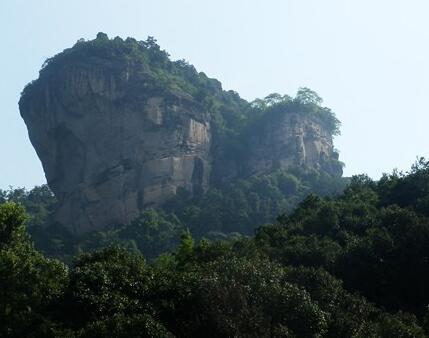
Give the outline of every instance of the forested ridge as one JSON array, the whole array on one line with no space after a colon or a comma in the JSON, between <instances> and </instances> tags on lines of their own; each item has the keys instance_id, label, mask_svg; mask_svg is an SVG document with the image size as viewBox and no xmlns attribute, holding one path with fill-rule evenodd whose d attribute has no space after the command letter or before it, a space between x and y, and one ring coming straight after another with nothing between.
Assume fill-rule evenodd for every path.
<instances>
[{"instance_id":1,"label":"forested ridge","mask_svg":"<svg viewBox=\"0 0 429 338\"><path fill-rule=\"evenodd\" d=\"M148 261L137 250L118 245L76 255L67 266L56 259L48 258L35 249L24 224L35 224L50 205L35 197L46 193L45 189L20 195L17 191L2 192L0 211L0 232L1 336L28 336L101 337L105 336L142 337L225 337L229 336L246 337L425 337L429 332L428 312L429 294L427 287L429 280L429 163L421 159L406 173L394 172L375 181L364 175L353 177L344 192L335 197L319 197L311 193L292 212L279 216L277 222L256 228L254 237L239 237L220 240L194 239L189 231L181 230L177 248ZM11 201L20 199L31 215L29 221L23 207ZM145 217L158 218L150 211Z\"/></svg>"}]
</instances>

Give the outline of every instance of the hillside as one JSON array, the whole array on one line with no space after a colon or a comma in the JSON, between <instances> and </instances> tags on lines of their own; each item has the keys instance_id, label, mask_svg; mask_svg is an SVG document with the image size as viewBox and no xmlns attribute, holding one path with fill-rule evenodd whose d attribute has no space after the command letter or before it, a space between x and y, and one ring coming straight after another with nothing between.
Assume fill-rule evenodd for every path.
<instances>
[{"instance_id":1,"label":"hillside","mask_svg":"<svg viewBox=\"0 0 429 338\"><path fill-rule=\"evenodd\" d=\"M48 224L65 228L73 237L130 224L151 208L177 216L178 220L169 222L188 227L198 236L213 232L224 234L235 233L252 234L255 225L274 220L277 214L288 211L309 192L332 194L343 189L342 166L332 139L339 131L339 122L331 110L320 105L322 101L316 93L306 88L300 89L294 98L287 95L272 94L263 99L248 102L232 91L224 91L219 81L208 77L183 60L171 61L167 53L158 46L152 37L144 41L117 38L111 39L101 32L95 40L78 42L72 47L47 60L40 72L39 78L24 87L19 106L22 116L28 128L30 139L42 163L48 183L58 202Z\"/></svg>"}]
</instances>

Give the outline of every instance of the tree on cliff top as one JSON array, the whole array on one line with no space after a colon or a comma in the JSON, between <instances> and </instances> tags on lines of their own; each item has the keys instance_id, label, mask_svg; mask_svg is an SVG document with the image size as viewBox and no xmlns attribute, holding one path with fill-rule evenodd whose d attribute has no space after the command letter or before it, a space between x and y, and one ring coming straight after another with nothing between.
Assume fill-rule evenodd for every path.
<instances>
[{"instance_id":1,"label":"tree on cliff top","mask_svg":"<svg viewBox=\"0 0 429 338\"><path fill-rule=\"evenodd\" d=\"M323 99L314 91L306 87L300 87L294 99L303 104L312 104L320 106L323 102Z\"/></svg>"}]
</instances>

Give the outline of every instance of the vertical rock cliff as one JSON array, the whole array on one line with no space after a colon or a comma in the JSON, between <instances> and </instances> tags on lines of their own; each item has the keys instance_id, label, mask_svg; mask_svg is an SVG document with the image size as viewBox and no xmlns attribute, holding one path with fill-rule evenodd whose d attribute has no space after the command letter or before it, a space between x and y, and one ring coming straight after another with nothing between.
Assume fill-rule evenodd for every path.
<instances>
[{"instance_id":1,"label":"vertical rock cliff","mask_svg":"<svg viewBox=\"0 0 429 338\"><path fill-rule=\"evenodd\" d=\"M180 187L194 194L201 194L211 185L246 175L258 174L293 165L303 165L315 168L324 168L336 175L342 172L325 165L335 156L332 143L332 134L315 118L303 118L298 114L283 114L279 120L264 122L258 132L248 136L241 154L226 156L231 150L220 138L228 139L228 133L220 133L222 128L228 130L230 124L244 119L248 104L234 93L223 91L218 81L210 79L182 61L172 62L153 40L138 42L132 39L110 39L100 34L96 40L80 43L49 60L40 73L39 79L31 83L24 89L20 102L21 114L28 128L30 139L42 162L48 183L58 199L60 207L54 219L78 234L131 221L147 206L158 206L176 194Z\"/></svg>"},{"instance_id":2,"label":"vertical rock cliff","mask_svg":"<svg viewBox=\"0 0 429 338\"><path fill-rule=\"evenodd\" d=\"M87 58L84 63L72 61L62 64L54 71L46 74L27 89L20 105L23 118L28 126L30 138L42 162L49 185L59 200L60 208L57 213L57 220L78 232L128 222L135 218L143 206L156 205L174 195L179 186L191 191L205 189L208 185L211 137L209 116L203 107L189 95L179 90L168 90L157 85L138 62L114 59L108 62L100 58Z\"/></svg>"},{"instance_id":3,"label":"vertical rock cliff","mask_svg":"<svg viewBox=\"0 0 429 338\"><path fill-rule=\"evenodd\" d=\"M333 175L342 175L342 168L340 164L332 164L332 159L339 159L334 150L331 132L325 127L321 121L310 117L302 117L296 113L290 113L288 114L282 114L277 118L265 121L258 125L259 132L255 132L248 136L248 151L247 174L260 174L269 172L276 169L285 169L291 166L304 166L324 170Z\"/></svg>"}]
</instances>

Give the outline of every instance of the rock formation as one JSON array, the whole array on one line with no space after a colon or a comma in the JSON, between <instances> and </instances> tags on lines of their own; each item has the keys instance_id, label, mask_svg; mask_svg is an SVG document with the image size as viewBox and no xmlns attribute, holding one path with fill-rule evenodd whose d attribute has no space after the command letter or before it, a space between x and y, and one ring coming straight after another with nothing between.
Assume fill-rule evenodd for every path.
<instances>
[{"instance_id":1,"label":"rock formation","mask_svg":"<svg viewBox=\"0 0 429 338\"><path fill-rule=\"evenodd\" d=\"M249 135L249 152L247 164L247 170L248 174L258 174L270 172L274 169L285 169L294 165L304 166L319 169L323 169L333 174L341 176L342 170L340 166L332 168L328 168L328 164L330 159L335 156L333 148L332 135L319 121L309 118L302 118L296 113L291 114L285 114L274 120L271 120L259 126L260 132Z\"/></svg>"},{"instance_id":2,"label":"rock formation","mask_svg":"<svg viewBox=\"0 0 429 338\"><path fill-rule=\"evenodd\" d=\"M42 163L48 183L58 199L60 206L55 219L76 233L83 233L88 231L130 222L147 206L158 206L176 194L178 187L193 193L200 193L220 180L214 180L211 171L222 166L229 180L238 175L258 174L293 165L304 165L317 168L334 156L331 133L314 119L293 114L284 115L279 123L265 123L259 132L249 138L245 153L245 164L225 159L218 148L226 144L217 140L215 106L222 106L230 94L221 90L219 83L193 71L187 75L192 67L179 65L168 60L158 46L138 43L134 40L108 40L103 35L94 41L80 43L55 57L41 70L39 79L26 86L20 101L21 114L28 128L30 139ZM195 80L206 79L204 91L187 90L188 82L191 89L202 85Z\"/></svg>"}]
</instances>

